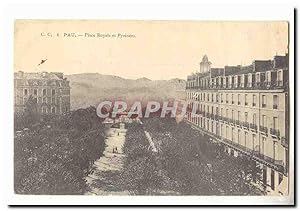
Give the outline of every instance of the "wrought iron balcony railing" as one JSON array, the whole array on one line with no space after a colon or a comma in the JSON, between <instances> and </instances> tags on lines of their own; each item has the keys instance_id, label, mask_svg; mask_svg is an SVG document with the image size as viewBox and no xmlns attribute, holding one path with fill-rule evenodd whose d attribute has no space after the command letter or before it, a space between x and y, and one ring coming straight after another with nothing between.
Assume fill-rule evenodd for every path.
<instances>
[{"instance_id":1,"label":"wrought iron balcony railing","mask_svg":"<svg viewBox=\"0 0 300 211\"><path fill-rule=\"evenodd\" d=\"M274 128L270 128L270 134L278 137L280 136L280 131L279 130Z\"/></svg>"},{"instance_id":2,"label":"wrought iron balcony railing","mask_svg":"<svg viewBox=\"0 0 300 211\"><path fill-rule=\"evenodd\" d=\"M288 142L286 138L285 137L281 137L281 145L287 148L288 148Z\"/></svg>"},{"instance_id":3,"label":"wrought iron balcony railing","mask_svg":"<svg viewBox=\"0 0 300 211\"><path fill-rule=\"evenodd\" d=\"M257 131L257 127L258 128L256 124L250 123L250 128L256 131Z\"/></svg>"},{"instance_id":4,"label":"wrought iron balcony railing","mask_svg":"<svg viewBox=\"0 0 300 211\"><path fill-rule=\"evenodd\" d=\"M260 126L259 129L260 127L260 131L267 134L268 132L268 128L264 126Z\"/></svg>"},{"instance_id":5,"label":"wrought iron balcony railing","mask_svg":"<svg viewBox=\"0 0 300 211\"><path fill-rule=\"evenodd\" d=\"M243 127L248 128L249 128L249 122L243 122Z\"/></svg>"}]
</instances>

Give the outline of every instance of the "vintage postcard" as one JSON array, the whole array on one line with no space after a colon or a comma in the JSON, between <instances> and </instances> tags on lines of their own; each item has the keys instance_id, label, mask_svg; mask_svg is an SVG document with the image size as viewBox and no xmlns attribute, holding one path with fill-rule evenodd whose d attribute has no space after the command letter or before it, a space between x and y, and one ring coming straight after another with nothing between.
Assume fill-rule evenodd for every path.
<instances>
[{"instance_id":1,"label":"vintage postcard","mask_svg":"<svg viewBox=\"0 0 300 211\"><path fill-rule=\"evenodd\" d=\"M290 121L291 97L290 90L291 72L289 37L290 26L288 21L154 21L89 20L15 20L14 31L14 194L20 196L59 195L77 195L84 197L131 196L174 196L178 197L193 196L213 197L217 200L221 197L233 196L238 197L273 197L274 204L290 204L294 194L293 138L291 140Z\"/></svg>"}]
</instances>

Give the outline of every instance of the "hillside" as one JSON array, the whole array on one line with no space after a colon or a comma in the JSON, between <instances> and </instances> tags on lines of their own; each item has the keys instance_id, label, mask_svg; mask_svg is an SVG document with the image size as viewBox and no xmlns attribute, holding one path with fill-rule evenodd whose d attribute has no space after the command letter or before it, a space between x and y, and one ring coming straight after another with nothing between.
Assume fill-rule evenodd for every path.
<instances>
[{"instance_id":1,"label":"hillside","mask_svg":"<svg viewBox=\"0 0 300 211\"><path fill-rule=\"evenodd\" d=\"M86 73L82 74L75 74L65 76L70 80L71 92L71 109L85 108L91 105L96 106L100 101L107 100L126 100L127 102L131 102L135 100L143 100L141 101L154 100L180 99L184 98L185 80L180 79L162 80L151 80L145 77L134 80L130 79L125 79L117 76L109 75L104 75L97 73Z\"/></svg>"}]
</instances>

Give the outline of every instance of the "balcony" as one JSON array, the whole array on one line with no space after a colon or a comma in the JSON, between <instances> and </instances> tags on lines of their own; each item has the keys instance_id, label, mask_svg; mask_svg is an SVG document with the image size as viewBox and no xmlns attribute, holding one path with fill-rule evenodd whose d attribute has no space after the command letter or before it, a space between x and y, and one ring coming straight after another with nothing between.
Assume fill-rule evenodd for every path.
<instances>
[{"instance_id":1,"label":"balcony","mask_svg":"<svg viewBox=\"0 0 300 211\"><path fill-rule=\"evenodd\" d=\"M281 137L281 145L287 148L288 148L288 142L286 138L285 137Z\"/></svg>"},{"instance_id":2,"label":"balcony","mask_svg":"<svg viewBox=\"0 0 300 211\"><path fill-rule=\"evenodd\" d=\"M231 140L220 136L219 134L215 134L207 131L205 131L207 134L215 138L219 139L219 141L240 152L248 156L252 159L259 162L276 169L278 171L284 174L287 169L284 168L284 161L282 160L277 160L271 157L265 155L258 151L254 150L253 150ZM283 136L281 140L285 140Z\"/></svg>"},{"instance_id":3,"label":"balcony","mask_svg":"<svg viewBox=\"0 0 300 211\"><path fill-rule=\"evenodd\" d=\"M278 105L276 104L274 104L273 107L273 109L278 109Z\"/></svg>"},{"instance_id":4,"label":"balcony","mask_svg":"<svg viewBox=\"0 0 300 211\"><path fill-rule=\"evenodd\" d=\"M243 127L248 128L249 128L249 122L244 122L242 123Z\"/></svg>"},{"instance_id":5,"label":"balcony","mask_svg":"<svg viewBox=\"0 0 300 211\"><path fill-rule=\"evenodd\" d=\"M241 126L242 124L242 122L240 120L236 120L235 123L236 125Z\"/></svg>"},{"instance_id":6,"label":"balcony","mask_svg":"<svg viewBox=\"0 0 300 211\"><path fill-rule=\"evenodd\" d=\"M283 160L276 160L272 158L258 152L255 152L254 150L253 155L254 157L264 161L270 164L272 164L277 167L279 171L283 173L284 171L284 164Z\"/></svg>"},{"instance_id":7,"label":"balcony","mask_svg":"<svg viewBox=\"0 0 300 211\"><path fill-rule=\"evenodd\" d=\"M266 134L268 133L268 128L263 126L258 127L260 128L260 132L262 132Z\"/></svg>"},{"instance_id":8,"label":"balcony","mask_svg":"<svg viewBox=\"0 0 300 211\"><path fill-rule=\"evenodd\" d=\"M258 128L256 124L250 123L250 128L253 130L257 131L257 127Z\"/></svg>"},{"instance_id":9,"label":"balcony","mask_svg":"<svg viewBox=\"0 0 300 211\"><path fill-rule=\"evenodd\" d=\"M270 128L270 133L271 135L279 137L280 135L280 131L278 129Z\"/></svg>"},{"instance_id":10,"label":"balcony","mask_svg":"<svg viewBox=\"0 0 300 211\"><path fill-rule=\"evenodd\" d=\"M229 122L229 118L225 117L223 117L223 121L228 122Z\"/></svg>"},{"instance_id":11,"label":"balcony","mask_svg":"<svg viewBox=\"0 0 300 211\"><path fill-rule=\"evenodd\" d=\"M206 116L206 112L203 111L199 113L202 114L203 118L204 117Z\"/></svg>"},{"instance_id":12,"label":"balcony","mask_svg":"<svg viewBox=\"0 0 300 211\"><path fill-rule=\"evenodd\" d=\"M276 160L272 158L262 154L260 152L253 150L250 149L244 146L234 142L228 139L224 138L223 137L222 141L231 146L237 150L247 155L252 157L252 158L261 162L268 163L266 164L271 165L278 169L280 172L284 172L284 164L283 160Z\"/></svg>"},{"instance_id":13,"label":"balcony","mask_svg":"<svg viewBox=\"0 0 300 211\"><path fill-rule=\"evenodd\" d=\"M229 119L229 121L231 124L235 124L235 120L233 119Z\"/></svg>"}]
</instances>

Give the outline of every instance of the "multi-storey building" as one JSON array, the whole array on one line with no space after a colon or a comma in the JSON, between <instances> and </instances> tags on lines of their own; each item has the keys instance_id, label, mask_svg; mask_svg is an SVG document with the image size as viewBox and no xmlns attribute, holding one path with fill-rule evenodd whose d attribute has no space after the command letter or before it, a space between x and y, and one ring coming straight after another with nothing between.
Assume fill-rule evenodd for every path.
<instances>
[{"instance_id":1,"label":"multi-storey building","mask_svg":"<svg viewBox=\"0 0 300 211\"><path fill-rule=\"evenodd\" d=\"M22 113L25 108L26 102L31 98L33 102L36 106L37 112L41 114L62 114L70 111L70 90L69 81L64 77L63 73L59 73L53 72L49 73L47 72L31 73L27 73L21 71L14 73L14 107L16 113Z\"/></svg>"},{"instance_id":2,"label":"multi-storey building","mask_svg":"<svg viewBox=\"0 0 300 211\"><path fill-rule=\"evenodd\" d=\"M261 183L264 188L269 194L282 195L288 195L289 139L289 118L288 53L284 56L276 56L271 60L264 61L256 60L251 64L247 66L226 66L223 68L211 68L211 62L209 62L207 56L204 56L200 65L200 71L188 76L186 87L186 97L188 103L187 121L191 123L205 133L224 144L227 151L234 156L245 155L256 161L262 170L262 179ZM193 107L197 115L192 115Z\"/></svg>"}]
</instances>

